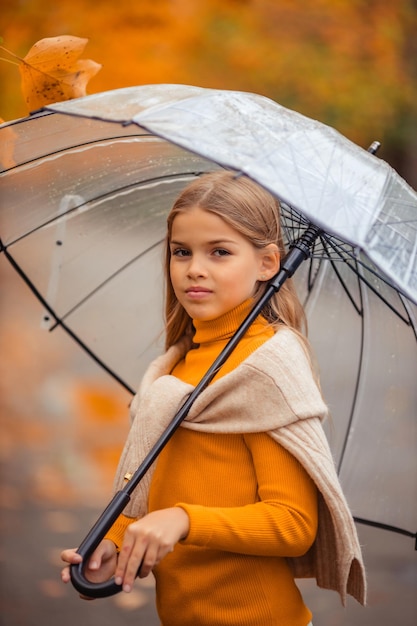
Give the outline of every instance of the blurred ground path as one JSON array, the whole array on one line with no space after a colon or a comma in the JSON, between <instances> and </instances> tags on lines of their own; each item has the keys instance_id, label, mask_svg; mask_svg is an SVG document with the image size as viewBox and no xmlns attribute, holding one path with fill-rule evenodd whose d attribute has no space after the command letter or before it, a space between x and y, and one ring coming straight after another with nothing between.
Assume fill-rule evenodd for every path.
<instances>
[{"instance_id":1,"label":"blurred ground path","mask_svg":"<svg viewBox=\"0 0 417 626\"><path fill-rule=\"evenodd\" d=\"M154 604L154 580L138 581L130 594L119 594L111 598L88 601L81 600L71 585L62 585L59 575L61 565L59 555L63 546L75 546L86 533L101 511L81 510L54 510L26 502L14 511L1 510L2 522L1 580L1 615L0 622L2 626L73 626L78 623L84 626L136 625L153 626L158 624Z\"/></svg>"},{"instance_id":2,"label":"blurred ground path","mask_svg":"<svg viewBox=\"0 0 417 626\"><path fill-rule=\"evenodd\" d=\"M60 550L78 545L110 499L112 475L128 428L128 410L129 396L99 371L66 336L40 330L41 309L22 282L10 271L0 256L0 344L1 348L0 379L0 626L72 626L77 623L83 626L153 626L158 624L154 606L153 581L138 581L133 592L91 602L81 601L71 585L65 586L60 582ZM315 626L412 626L417 623L417 555L411 539L384 531L358 526L368 572L369 604L366 610L351 599L343 610L336 594L317 589L310 581L299 582L307 602L313 611Z\"/></svg>"}]
</instances>

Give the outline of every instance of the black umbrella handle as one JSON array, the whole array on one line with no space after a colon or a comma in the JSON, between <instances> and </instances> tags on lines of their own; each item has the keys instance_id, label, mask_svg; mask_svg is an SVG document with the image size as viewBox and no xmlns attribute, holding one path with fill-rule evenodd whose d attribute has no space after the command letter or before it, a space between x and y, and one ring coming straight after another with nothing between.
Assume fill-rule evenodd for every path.
<instances>
[{"instance_id":1,"label":"black umbrella handle","mask_svg":"<svg viewBox=\"0 0 417 626\"><path fill-rule=\"evenodd\" d=\"M92 554L128 503L132 493L189 412L194 402L200 394L208 385L225 362L272 296L279 291L286 279L292 276L301 263L309 257L311 248L322 231L311 223L299 240L293 244L292 248L282 261L279 272L271 280L264 293L195 388L186 400L164 432L152 448L123 489L116 493L114 497L84 540L77 551L83 558L83 562L70 567L72 584L79 593L87 597L96 598L111 596L121 591L122 587L116 584L113 579L102 583L93 583L87 580L84 575L84 564Z\"/></svg>"},{"instance_id":2,"label":"black umbrella handle","mask_svg":"<svg viewBox=\"0 0 417 626\"><path fill-rule=\"evenodd\" d=\"M121 586L116 584L113 579L100 583L94 583L90 581L85 577L84 572L85 564L111 527L127 505L130 500L130 494L125 489L117 492L78 548L77 553L83 557L83 561L78 564L74 564L70 566L71 581L75 589L82 595L92 598L98 598L111 596L121 591Z\"/></svg>"}]
</instances>

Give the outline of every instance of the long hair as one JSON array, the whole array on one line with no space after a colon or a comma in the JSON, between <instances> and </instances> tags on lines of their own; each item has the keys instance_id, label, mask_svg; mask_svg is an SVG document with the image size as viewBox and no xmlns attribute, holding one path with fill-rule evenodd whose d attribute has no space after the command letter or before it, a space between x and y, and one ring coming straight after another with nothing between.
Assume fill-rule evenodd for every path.
<instances>
[{"instance_id":1,"label":"long hair","mask_svg":"<svg viewBox=\"0 0 417 626\"><path fill-rule=\"evenodd\" d=\"M224 170L221 170L200 176L185 188L175 202L167 218L166 252L165 265L166 290L165 311L166 335L166 349L174 344L184 335L193 335L192 320L176 298L170 277L170 266L171 256L169 243L171 238L173 220L178 214L197 207L220 217L249 241L256 248L261 249L272 243L277 244L281 258L286 254L282 235L279 202L272 195L249 178ZM301 335L307 331L305 314L291 279L287 279L279 291L274 294L262 311L262 315L277 330L280 325L288 326ZM265 291L267 282L257 281L253 300L257 301Z\"/></svg>"}]
</instances>

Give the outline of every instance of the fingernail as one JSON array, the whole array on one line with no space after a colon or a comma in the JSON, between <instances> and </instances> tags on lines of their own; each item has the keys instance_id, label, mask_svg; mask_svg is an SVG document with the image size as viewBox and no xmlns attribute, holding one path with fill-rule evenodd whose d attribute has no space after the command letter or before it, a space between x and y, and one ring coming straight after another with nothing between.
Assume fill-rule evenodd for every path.
<instances>
[{"instance_id":1,"label":"fingernail","mask_svg":"<svg viewBox=\"0 0 417 626\"><path fill-rule=\"evenodd\" d=\"M115 584L120 586L120 584L121 586L123 581L121 576L117 576L115 579Z\"/></svg>"},{"instance_id":2,"label":"fingernail","mask_svg":"<svg viewBox=\"0 0 417 626\"><path fill-rule=\"evenodd\" d=\"M127 593L129 593L131 590L131 586L127 584L126 583L123 587L123 591Z\"/></svg>"},{"instance_id":3,"label":"fingernail","mask_svg":"<svg viewBox=\"0 0 417 626\"><path fill-rule=\"evenodd\" d=\"M98 569L98 563L95 561L93 561L89 563L89 568L92 569Z\"/></svg>"}]
</instances>

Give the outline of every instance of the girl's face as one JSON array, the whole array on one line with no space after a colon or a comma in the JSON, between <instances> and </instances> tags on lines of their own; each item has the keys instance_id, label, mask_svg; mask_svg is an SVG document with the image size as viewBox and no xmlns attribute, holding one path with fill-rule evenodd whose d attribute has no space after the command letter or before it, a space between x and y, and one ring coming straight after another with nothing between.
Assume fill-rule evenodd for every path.
<instances>
[{"instance_id":1,"label":"girl's face","mask_svg":"<svg viewBox=\"0 0 417 626\"><path fill-rule=\"evenodd\" d=\"M172 226L170 245L171 256L170 265L170 277L176 297L191 318L204 321L215 319L236 307L254 294L256 281L270 279L279 269L279 255L276 247L273 243L261 250L254 247L249 241L217 215L196 207L175 216Z\"/></svg>"}]
</instances>

